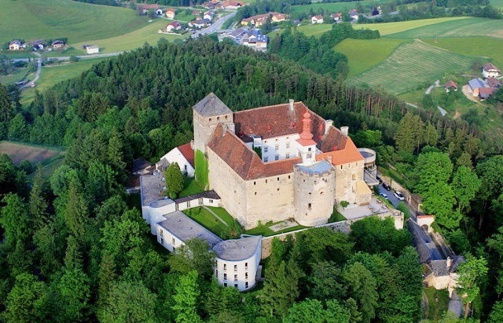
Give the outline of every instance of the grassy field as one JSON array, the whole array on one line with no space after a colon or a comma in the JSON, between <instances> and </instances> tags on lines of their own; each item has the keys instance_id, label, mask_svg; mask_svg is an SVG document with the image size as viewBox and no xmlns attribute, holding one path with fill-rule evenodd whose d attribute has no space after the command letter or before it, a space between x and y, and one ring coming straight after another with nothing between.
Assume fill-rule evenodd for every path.
<instances>
[{"instance_id":1,"label":"grassy field","mask_svg":"<svg viewBox=\"0 0 503 323\"><path fill-rule=\"evenodd\" d=\"M0 44L18 37L25 40L65 37L71 43L94 39L108 38L124 34L142 27L146 24L148 18L137 16L133 10L124 8L89 4L68 0L20 0L16 1L4 0L0 12Z\"/></svg>"},{"instance_id":2,"label":"grassy field","mask_svg":"<svg viewBox=\"0 0 503 323\"><path fill-rule=\"evenodd\" d=\"M123 51L132 50L142 46L146 42L152 45L156 45L159 39L164 38L170 41L177 39L183 39L189 36L187 34L183 36L160 34L159 35L158 30L164 27L170 21L163 19L157 19L143 27L134 31L110 38L105 39L91 38L94 40L87 40L82 42L70 44L73 48L78 49L82 48L82 44L87 44L91 43L100 47L100 53L106 53Z\"/></svg>"},{"instance_id":3,"label":"grassy field","mask_svg":"<svg viewBox=\"0 0 503 323\"><path fill-rule=\"evenodd\" d=\"M13 74L5 75L0 75L0 83L4 85L17 82L21 80L26 74L28 70L28 67L23 68L17 68Z\"/></svg>"},{"instance_id":4,"label":"grassy field","mask_svg":"<svg viewBox=\"0 0 503 323\"><path fill-rule=\"evenodd\" d=\"M0 141L0 154L6 154L10 157L14 164L16 164L23 160L27 160L34 165L39 164L49 164L43 161L52 161L59 158L56 157L63 155L62 149L51 147L37 145L6 141Z\"/></svg>"},{"instance_id":5,"label":"grassy field","mask_svg":"<svg viewBox=\"0 0 503 323\"><path fill-rule=\"evenodd\" d=\"M388 57L379 64L373 68L348 80L348 84L367 84L374 88L381 87L394 94L398 94L410 91L416 89L418 85L430 82L442 77L446 71L461 71L468 70L472 64L474 58L451 53L420 41L415 41L412 43L406 43L401 45Z\"/></svg>"},{"instance_id":6,"label":"grassy field","mask_svg":"<svg viewBox=\"0 0 503 323\"><path fill-rule=\"evenodd\" d=\"M434 24L430 24L420 27L399 32L387 34L386 37L397 38L410 38L414 39L419 38L423 39L428 38L434 38L469 37L474 37L487 36L497 38L503 38L503 20L498 20L483 18L465 18L463 19L454 19Z\"/></svg>"},{"instance_id":7,"label":"grassy field","mask_svg":"<svg viewBox=\"0 0 503 323\"><path fill-rule=\"evenodd\" d=\"M413 42L408 40L390 39L379 39L365 40L347 39L336 45L334 49L338 52L345 54L348 58L349 72L348 77L350 78L370 69L376 66L387 58L397 47L406 42Z\"/></svg>"},{"instance_id":8,"label":"grassy field","mask_svg":"<svg viewBox=\"0 0 503 323\"><path fill-rule=\"evenodd\" d=\"M503 9L503 0L490 0L490 4L495 7L498 8Z\"/></svg>"},{"instance_id":9,"label":"grassy field","mask_svg":"<svg viewBox=\"0 0 503 323\"><path fill-rule=\"evenodd\" d=\"M439 47L450 51L454 53L471 56L485 58L492 61L496 66L503 67L503 39L499 39L486 37L463 37L461 38L448 38L428 39L424 39L425 42L433 46Z\"/></svg>"},{"instance_id":10,"label":"grassy field","mask_svg":"<svg viewBox=\"0 0 503 323\"><path fill-rule=\"evenodd\" d=\"M42 68L40 77L36 84L37 84L36 88L28 88L22 92L22 96L21 103L24 104L31 102L35 94L35 89L41 92L60 82L80 75L84 71L88 69L95 64L106 58L102 58L100 59L91 59L81 60L73 63L67 62L59 64L44 66Z\"/></svg>"},{"instance_id":11,"label":"grassy field","mask_svg":"<svg viewBox=\"0 0 503 323\"><path fill-rule=\"evenodd\" d=\"M334 13L339 12L351 10L356 8L357 4L349 2L339 2L335 3L314 3L307 5L297 5L291 7L291 13L299 13L304 12L308 13L312 10L316 13L318 13L318 10L322 9L326 12ZM374 1L358 1L358 5L364 6L376 3Z\"/></svg>"},{"instance_id":12,"label":"grassy field","mask_svg":"<svg viewBox=\"0 0 503 323\"><path fill-rule=\"evenodd\" d=\"M389 35L411 30L413 30L427 26L434 25L447 22L470 19L466 17L453 17L451 18L439 18L429 19L415 20L400 22L383 23L375 24L362 24L352 25L356 29L364 29L379 30L381 36Z\"/></svg>"}]
</instances>

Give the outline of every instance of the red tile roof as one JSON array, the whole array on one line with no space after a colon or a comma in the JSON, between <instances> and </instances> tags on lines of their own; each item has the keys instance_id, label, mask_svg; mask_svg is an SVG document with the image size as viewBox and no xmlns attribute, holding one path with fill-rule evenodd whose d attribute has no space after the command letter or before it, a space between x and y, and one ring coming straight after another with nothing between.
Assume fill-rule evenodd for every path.
<instances>
[{"instance_id":1,"label":"red tile roof","mask_svg":"<svg viewBox=\"0 0 503 323\"><path fill-rule=\"evenodd\" d=\"M452 87L457 89L458 87L456 83L454 81L450 80L444 84L444 88L448 89Z\"/></svg>"},{"instance_id":2,"label":"red tile roof","mask_svg":"<svg viewBox=\"0 0 503 323\"><path fill-rule=\"evenodd\" d=\"M342 165L348 163L356 162L365 160L363 158L350 138L344 136L346 139L344 143L344 147L341 149L333 151L329 151L321 154L316 154L316 161L323 160L328 160L333 166ZM329 133L332 132L332 128Z\"/></svg>"},{"instance_id":3,"label":"red tile roof","mask_svg":"<svg viewBox=\"0 0 503 323\"><path fill-rule=\"evenodd\" d=\"M294 165L300 162L300 158L292 158L266 163L262 162L259 156L238 138L236 135L229 131L224 131L223 127L220 123L215 130L208 144L208 148L212 150L244 180L249 180L278 175L292 173Z\"/></svg>"},{"instance_id":4,"label":"red tile roof","mask_svg":"<svg viewBox=\"0 0 503 323\"><path fill-rule=\"evenodd\" d=\"M192 148L191 147L190 143L188 143L177 147L178 149L188 162L194 167L194 152Z\"/></svg>"}]
</instances>

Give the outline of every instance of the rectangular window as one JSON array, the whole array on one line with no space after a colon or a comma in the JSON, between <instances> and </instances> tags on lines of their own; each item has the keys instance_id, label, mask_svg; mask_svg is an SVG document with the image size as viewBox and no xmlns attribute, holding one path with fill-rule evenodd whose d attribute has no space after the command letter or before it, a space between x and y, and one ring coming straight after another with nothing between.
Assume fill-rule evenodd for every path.
<instances>
[{"instance_id":1,"label":"rectangular window","mask_svg":"<svg viewBox=\"0 0 503 323\"><path fill-rule=\"evenodd\" d=\"M249 269L248 268L248 264L246 261L245 266L245 270Z\"/></svg>"},{"instance_id":2,"label":"rectangular window","mask_svg":"<svg viewBox=\"0 0 503 323\"><path fill-rule=\"evenodd\" d=\"M268 151L268 146L265 146L264 149L264 153L267 153Z\"/></svg>"},{"instance_id":3,"label":"rectangular window","mask_svg":"<svg viewBox=\"0 0 503 323\"><path fill-rule=\"evenodd\" d=\"M245 282L245 288L248 288L249 284L248 282Z\"/></svg>"},{"instance_id":4,"label":"rectangular window","mask_svg":"<svg viewBox=\"0 0 503 323\"><path fill-rule=\"evenodd\" d=\"M175 240L176 239L172 238L172 245L175 246Z\"/></svg>"},{"instance_id":5,"label":"rectangular window","mask_svg":"<svg viewBox=\"0 0 503 323\"><path fill-rule=\"evenodd\" d=\"M227 287L227 283L224 283L224 287Z\"/></svg>"},{"instance_id":6,"label":"rectangular window","mask_svg":"<svg viewBox=\"0 0 503 323\"><path fill-rule=\"evenodd\" d=\"M161 235L160 240L161 244L164 245L164 239Z\"/></svg>"},{"instance_id":7,"label":"rectangular window","mask_svg":"<svg viewBox=\"0 0 503 323\"><path fill-rule=\"evenodd\" d=\"M160 229L160 236L163 237L163 231L164 230Z\"/></svg>"},{"instance_id":8,"label":"rectangular window","mask_svg":"<svg viewBox=\"0 0 503 323\"><path fill-rule=\"evenodd\" d=\"M278 146L276 143L275 148L276 151L279 150L279 144Z\"/></svg>"},{"instance_id":9,"label":"rectangular window","mask_svg":"<svg viewBox=\"0 0 503 323\"><path fill-rule=\"evenodd\" d=\"M248 274L249 273L245 272L245 278L248 279Z\"/></svg>"},{"instance_id":10,"label":"rectangular window","mask_svg":"<svg viewBox=\"0 0 503 323\"><path fill-rule=\"evenodd\" d=\"M286 153L286 157L287 159L290 158L290 154L288 153Z\"/></svg>"},{"instance_id":11,"label":"rectangular window","mask_svg":"<svg viewBox=\"0 0 503 323\"><path fill-rule=\"evenodd\" d=\"M237 288L238 288L238 284L234 284L234 287Z\"/></svg>"},{"instance_id":12,"label":"rectangular window","mask_svg":"<svg viewBox=\"0 0 503 323\"><path fill-rule=\"evenodd\" d=\"M234 270L236 273L237 269L237 265L234 265Z\"/></svg>"},{"instance_id":13,"label":"rectangular window","mask_svg":"<svg viewBox=\"0 0 503 323\"><path fill-rule=\"evenodd\" d=\"M275 155L275 160L279 160L279 155Z\"/></svg>"},{"instance_id":14,"label":"rectangular window","mask_svg":"<svg viewBox=\"0 0 503 323\"><path fill-rule=\"evenodd\" d=\"M226 264L224 264L223 267L224 271L226 271Z\"/></svg>"},{"instance_id":15,"label":"rectangular window","mask_svg":"<svg viewBox=\"0 0 503 323\"><path fill-rule=\"evenodd\" d=\"M312 156L311 152L310 154L309 152L306 156L306 158L311 158Z\"/></svg>"},{"instance_id":16,"label":"rectangular window","mask_svg":"<svg viewBox=\"0 0 503 323\"><path fill-rule=\"evenodd\" d=\"M236 273L234 276L234 281L238 281L238 276Z\"/></svg>"},{"instance_id":17,"label":"rectangular window","mask_svg":"<svg viewBox=\"0 0 503 323\"><path fill-rule=\"evenodd\" d=\"M286 144L286 148L289 149L290 147L290 142L287 142Z\"/></svg>"},{"instance_id":18,"label":"rectangular window","mask_svg":"<svg viewBox=\"0 0 503 323\"><path fill-rule=\"evenodd\" d=\"M224 281L227 280L227 275L228 274L224 273L224 279L223 277Z\"/></svg>"},{"instance_id":19,"label":"rectangular window","mask_svg":"<svg viewBox=\"0 0 503 323\"><path fill-rule=\"evenodd\" d=\"M268 162L268 157L264 157L264 162Z\"/></svg>"}]
</instances>

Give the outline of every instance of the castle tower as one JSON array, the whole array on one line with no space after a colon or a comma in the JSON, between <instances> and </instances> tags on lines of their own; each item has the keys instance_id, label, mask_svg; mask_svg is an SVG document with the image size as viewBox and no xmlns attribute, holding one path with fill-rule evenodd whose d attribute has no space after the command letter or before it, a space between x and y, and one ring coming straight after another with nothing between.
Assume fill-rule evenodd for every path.
<instances>
[{"instance_id":1,"label":"castle tower","mask_svg":"<svg viewBox=\"0 0 503 323\"><path fill-rule=\"evenodd\" d=\"M193 149L203 151L201 152L206 153L206 146L214 131L217 125L221 123L228 129L234 132L233 113L214 93L210 93L195 105L193 107L193 126L194 136Z\"/></svg>"},{"instance_id":2,"label":"castle tower","mask_svg":"<svg viewBox=\"0 0 503 323\"><path fill-rule=\"evenodd\" d=\"M333 211L334 203L335 177L335 170L333 166L325 160L320 161L309 165L299 164L294 166L294 192L295 220L300 224L304 226L315 226L327 223Z\"/></svg>"},{"instance_id":3,"label":"castle tower","mask_svg":"<svg viewBox=\"0 0 503 323\"><path fill-rule=\"evenodd\" d=\"M315 162L316 142L312 139L313 135L311 131L311 115L308 110L304 113L302 122L303 124L303 128L299 139L297 139L298 147L299 154L302 159L302 163L305 165L310 165Z\"/></svg>"}]
</instances>

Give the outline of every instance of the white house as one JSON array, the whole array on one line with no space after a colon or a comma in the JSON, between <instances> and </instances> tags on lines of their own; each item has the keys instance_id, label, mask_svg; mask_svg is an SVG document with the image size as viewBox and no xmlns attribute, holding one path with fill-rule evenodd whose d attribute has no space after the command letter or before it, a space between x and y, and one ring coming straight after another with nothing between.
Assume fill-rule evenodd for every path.
<instances>
[{"instance_id":1,"label":"white house","mask_svg":"<svg viewBox=\"0 0 503 323\"><path fill-rule=\"evenodd\" d=\"M160 15L159 16L163 15L163 10L159 8L160 9L158 9L155 11L156 15Z\"/></svg>"},{"instance_id":2,"label":"white house","mask_svg":"<svg viewBox=\"0 0 503 323\"><path fill-rule=\"evenodd\" d=\"M162 168L167 165L173 163L177 163L182 173L183 173L190 177L194 177L194 152L191 147L189 143L182 145L173 149L161 158L157 168Z\"/></svg>"},{"instance_id":3,"label":"white house","mask_svg":"<svg viewBox=\"0 0 503 323\"><path fill-rule=\"evenodd\" d=\"M181 29L182 27L180 23L176 21L174 21L168 24L167 24L163 31L164 32L171 32L176 31Z\"/></svg>"},{"instance_id":4,"label":"white house","mask_svg":"<svg viewBox=\"0 0 503 323\"><path fill-rule=\"evenodd\" d=\"M165 16L169 19L174 19L175 17L175 10L173 9L167 9L165 13Z\"/></svg>"},{"instance_id":5,"label":"white house","mask_svg":"<svg viewBox=\"0 0 503 323\"><path fill-rule=\"evenodd\" d=\"M22 42L18 40L14 40L9 43L9 50L19 50L24 48Z\"/></svg>"},{"instance_id":6,"label":"white house","mask_svg":"<svg viewBox=\"0 0 503 323\"><path fill-rule=\"evenodd\" d=\"M88 54L98 54L99 52L99 46L95 45L88 45L86 48L87 55Z\"/></svg>"},{"instance_id":7,"label":"white house","mask_svg":"<svg viewBox=\"0 0 503 323\"><path fill-rule=\"evenodd\" d=\"M320 15L316 15L311 18L311 23L314 24L322 24L323 22L323 17Z\"/></svg>"},{"instance_id":8,"label":"white house","mask_svg":"<svg viewBox=\"0 0 503 323\"><path fill-rule=\"evenodd\" d=\"M482 70L482 74L484 78L490 78L492 77L497 78L501 76L501 71L497 68L491 63L485 63Z\"/></svg>"},{"instance_id":9,"label":"white house","mask_svg":"<svg viewBox=\"0 0 503 323\"><path fill-rule=\"evenodd\" d=\"M210 11L208 11L203 14L203 19L208 19L206 20L212 21L214 17L214 12Z\"/></svg>"},{"instance_id":10,"label":"white house","mask_svg":"<svg viewBox=\"0 0 503 323\"><path fill-rule=\"evenodd\" d=\"M359 17L358 13L356 9L353 9L348 11L348 14L352 20L357 21Z\"/></svg>"}]
</instances>

